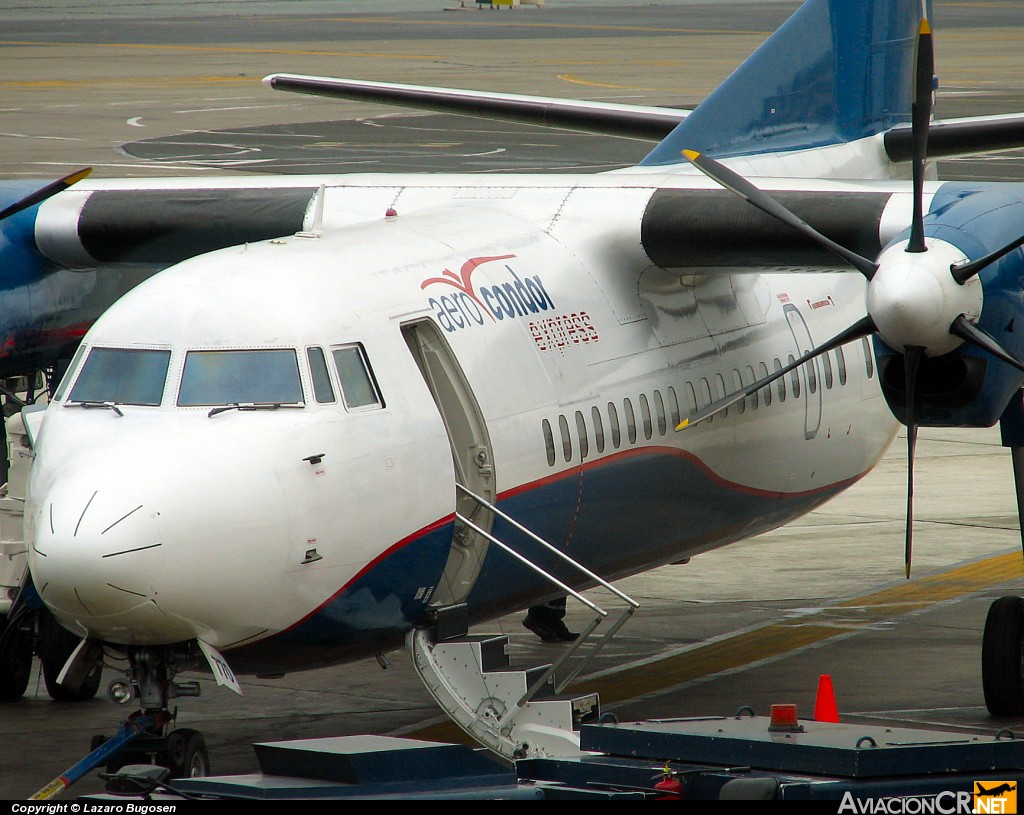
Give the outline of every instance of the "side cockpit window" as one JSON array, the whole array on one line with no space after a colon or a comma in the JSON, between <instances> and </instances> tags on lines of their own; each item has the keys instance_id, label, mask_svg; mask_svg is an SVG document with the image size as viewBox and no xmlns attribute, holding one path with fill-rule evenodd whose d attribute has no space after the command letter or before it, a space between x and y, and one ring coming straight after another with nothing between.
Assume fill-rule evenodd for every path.
<instances>
[{"instance_id":1,"label":"side cockpit window","mask_svg":"<svg viewBox=\"0 0 1024 815\"><path fill-rule=\"evenodd\" d=\"M158 406L161 402L166 377L171 354L169 350L92 347L80 372L75 380L68 398L68 403L97 404L109 403L125 405Z\"/></svg>"},{"instance_id":2,"label":"side cockpit window","mask_svg":"<svg viewBox=\"0 0 1024 815\"><path fill-rule=\"evenodd\" d=\"M324 404L336 402L335 396L323 348L312 346L307 349L307 360L309 365L314 397L317 403Z\"/></svg>"},{"instance_id":3,"label":"side cockpit window","mask_svg":"<svg viewBox=\"0 0 1024 815\"><path fill-rule=\"evenodd\" d=\"M189 351L186 355L177 402L179 406L233 405L242 404L265 405L304 405L304 399L296 351L292 349L248 350Z\"/></svg>"},{"instance_id":4,"label":"side cockpit window","mask_svg":"<svg viewBox=\"0 0 1024 815\"><path fill-rule=\"evenodd\" d=\"M332 347L332 354L337 371L345 406L350 409L384 407L384 404L364 351L361 345L351 345Z\"/></svg>"},{"instance_id":5,"label":"side cockpit window","mask_svg":"<svg viewBox=\"0 0 1024 815\"><path fill-rule=\"evenodd\" d=\"M60 382L54 394L53 401L59 401L63 399L64 394L71 383L83 355L86 349L84 345L79 345Z\"/></svg>"}]
</instances>

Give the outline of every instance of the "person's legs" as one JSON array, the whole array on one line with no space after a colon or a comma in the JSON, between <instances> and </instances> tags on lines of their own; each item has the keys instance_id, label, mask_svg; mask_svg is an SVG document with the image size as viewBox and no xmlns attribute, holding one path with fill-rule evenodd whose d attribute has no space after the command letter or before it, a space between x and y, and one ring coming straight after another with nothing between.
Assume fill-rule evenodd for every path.
<instances>
[{"instance_id":1,"label":"person's legs","mask_svg":"<svg viewBox=\"0 0 1024 815\"><path fill-rule=\"evenodd\" d=\"M574 641L580 636L574 632L569 631L564 622L566 611L566 597L562 596L542 605L530 607L527 615L522 624L545 642Z\"/></svg>"}]
</instances>

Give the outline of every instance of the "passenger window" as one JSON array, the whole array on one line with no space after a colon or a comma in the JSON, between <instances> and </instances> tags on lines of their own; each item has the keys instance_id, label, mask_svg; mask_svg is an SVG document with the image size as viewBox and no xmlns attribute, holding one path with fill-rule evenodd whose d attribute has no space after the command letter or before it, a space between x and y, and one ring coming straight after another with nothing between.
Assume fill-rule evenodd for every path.
<instances>
[{"instance_id":1,"label":"passenger window","mask_svg":"<svg viewBox=\"0 0 1024 815\"><path fill-rule=\"evenodd\" d=\"M607 408L612 439L612 444L615 449L619 449L621 442L621 434L618 416L616 407L614 403L609 402Z\"/></svg>"},{"instance_id":2,"label":"passenger window","mask_svg":"<svg viewBox=\"0 0 1024 815\"><path fill-rule=\"evenodd\" d=\"M791 369L790 375L793 398L799 399L801 390L799 374L799 367ZM788 357L788 364L793 365L796 361L794 356L791 353Z\"/></svg>"},{"instance_id":3,"label":"passenger window","mask_svg":"<svg viewBox=\"0 0 1024 815\"><path fill-rule=\"evenodd\" d=\"M742 377L738 369L734 368L733 375L736 388L736 391L741 391L743 387ZM746 405L746 399L744 398L736 403L738 412L741 416L745 411Z\"/></svg>"},{"instance_id":4,"label":"passenger window","mask_svg":"<svg viewBox=\"0 0 1024 815\"><path fill-rule=\"evenodd\" d=\"M718 390L717 397L719 399L724 398L727 394L724 378L720 372L716 376L716 382ZM729 410L730 409L726 408L718 412L724 418L728 417Z\"/></svg>"},{"instance_id":5,"label":"passenger window","mask_svg":"<svg viewBox=\"0 0 1024 815\"><path fill-rule=\"evenodd\" d=\"M329 373L324 351L319 347L308 347L307 352L307 359L309 365L315 400L322 404L335 402L335 396Z\"/></svg>"},{"instance_id":6,"label":"passenger window","mask_svg":"<svg viewBox=\"0 0 1024 815\"><path fill-rule=\"evenodd\" d=\"M589 454L589 443L586 425L584 416L581 411L575 411L575 417L577 428L577 432L580 448L581 461L586 459Z\"/></svg>"},{"instance_id":7,"label":"passenger window","mask_svg":"<svg viewBox=\"0 0 1024 815\"><path fill-rule=\"evenodd\" d=\"M873 364L873 355L871 345L866 337L862 337L861 340L865 361L866 372L869 379L873 378L874 371Z\"/></svg>"},{"instance_id":8,"label":"passenger window","mask_svg":"<svg viewBox=\"0 0 1024 815\"><path fill-rule=\"evenodd\" d=\"M634 444L637 439L637 431L634 410L630 400L625 397L624 404L628 440L630 444Z\"/></svg>"},{"instance_id":9,"label":"passenger window","mask_svg":"<svg viewBox=\"0 0 1024 815\"><path fill-rule=\"evenodd\" d=\"M384 407L383 401L380 397L361 344L332 348L332 353L339 378L344 402L347 408Z\"/></svg>"},{"instance_id":10,"label":"passenger window","mask_svg":"<svg viewBox=\"0 0 1024 815\"><path fill-rule=\"evenodd\" d=\"M692 415L698 409L698 405L696 397L696 393L693 384L689 381L687 381L685 387L685 392L689 414Z\"/></svg>"},{"instance_id":11,"label":"passenger window","mask_svg":"<svg viewBox=\"0 0 1024 815\"><path fill-rule=\"evenodd\" d=\"M665 435L667 428L667 421L664 402L661 394L659 390L654 390L655 414L657 423L658 433L661 437Z\"/></svg>"},{"instance_id":12,"label":"passenger window","mask_svg":"<svg viewBox=\"0 0 1024 815\"><path fill-rule=\"evenodd\" d=\"M157 406L161 403L170 357L170 350L125 349L93 347L69 395L69 402L109 403L145 406Z\"/></svg>"},{"instance_id":13,"label":"passenger window","mask_svg":"<svg viewBox=\"0 0 1024 815\"><path fill-rule=\"evenodd\" d=\"M186 356L178 398L179 406L251 404L304 404L296 351L289 349L257 350L189 351Z\"/></svg>"},{"instance_id":14,"label":"passenger window","mask_svg":"<svg viewBox=\"0 0 1024 815\"><path fill-rule=\"evenodd\" d=\"M804 363L802 367L806 370L807 374L809 392L814 395L817 391L816 367L814 361L812 360Z\"/></svg>"},{"instance_id":15,"label":"passenger window","mask_svg":"<svg viewBox=\"0 0 1024 815\"><path fill-rule=\"evenodd\" d=\"M825 385L826 389L832 389L833 385L833 373L829 351L821 355L823 367Z\"/></svg>"},{"instance_id":16,"label":"passenger window","mask_svg":"<svg viewBox=\"0 0 1024 815\"><path fill-rule=\"evenodd\" d=\"M640 394L639 398L644 436L646 440L650 440L653 435L652 417L648 399L645 394Z\"/></svg>"},{"instance_id":17,"label":"passenger window","mask_svg":"<svg viewBox=\"0 0 1024 815\"><path fill-rule=\"evenodd\" d=\"M750 398L752 409L756 410L758 407L758 399L759 401L758 391L754 390L749 398ZM749 374L751 386L757 381L757 379L752 366L747 365L747 373Z\"/></svg>"},{"instance_id":18,"label":"passenger window","mask_svg":"<svg viewBox=\"0 0 1024 815\"><path fill-rule=\"evenodd\" d=\"M671 426L674 430L681 422L680 408L675 388L670 386L667 390L667 394L669 405Z\"/></svg>"},{"instance_id":19,"label":"passenger window","mask_svg":"<svg viewBox=\"0 0 1024 815\"><path fill-rule=\"evenodd\" d=\"M596 450L599 455L605 451L605 438L602 417L598 406L592 406L592 420L594 425Z\"/></svg>"},{"instance_id":20,"label":"passenger window","mask_svg":"<svg viewBox=\"0 0 1024 815\"><path fill-rule=\"evenodd\" d=\"M766 407L770 407L772 403L772 392L771 385L767 385L761 389L761 397L763 402ZM764 362L759 362L759 368L761 375L760 379L765 379L769 376L769 372L767 366Z\"/></svg>"},{"instance_id":21,"label":"passenger window","mask_svg":"<svg viewBox=\"0 0 1024 815\"><path fill-rule=\"evenodd\" d=\"M555 465L555 453L554 440L552 430L550 423L547 419L542 419L542 431L544 440L547 462L549 466Z\"/></svg>"},{"instance_id":22,"label":"passenger window","mask_svg":"<svg viewBox=\"0 0 1024 815\"><path fill-rule=\"evenodd\" d=\"M559 415L559 427L563 449L563 457L565 462L570 462L572 459L572 443L567 418L563 415Z\"/></svg>"},{"instance_id":23,"label":"passenger window","mask_svg":"<svg viewBox=\"0 0 1024 815\"><path fill-rule=\"evenodd\" d=\"M840 346L836 348L836 354L839 382L840 386L845 386L847 382L847 370L844 353L842 347Z\"/></svg>"},{"instance_id":24,"label":"passenger window","mask_svg":"<svg viewBox=\"0 0 1024 815\"><path fill-rule=\"evenodd\" d=\"M780 402L785 403L787 396L785 380L785 376L779 376L776 382L777 395ZM774 362L774 372L777 373L783 369L783 367L779 359L775 357Z\"/></svg>"},{"instance_id":25,"label":"passenger window","mask_svg":"<svg viewBox=\"0 0 1024 815\"><path fill-rule=\"evenodd\" d=\"M700 381L703 400L703 404L699 405L702 409L707 407L711 403L712 399L709 381L703 376ZM707 417L707 422L710 423L714 421L715 417L714 415Z\"/></svg>"}]
</instances>

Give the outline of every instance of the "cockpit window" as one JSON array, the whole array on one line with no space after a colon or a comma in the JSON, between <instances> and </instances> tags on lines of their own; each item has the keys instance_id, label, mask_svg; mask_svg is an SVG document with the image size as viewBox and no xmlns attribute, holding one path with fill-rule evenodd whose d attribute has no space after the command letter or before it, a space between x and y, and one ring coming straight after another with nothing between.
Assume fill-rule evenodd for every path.
<instances>
[{"instance_id":1,"label":"cockpit window","mask_svg":"<svg viewBox=\"0 0 1024 815\"><path fill-rule=\"evenodd\" d=\"M345 404L349 409L367 407L384 407L361 345L332 348L332 353L339 376Z\"/></svg>"},{"instance_id":2,"label":"cockpit window","mask_svg":"<svg viewBox=\"0 0 1024 815\"><path fill-rule=\"evenodd\" d=\"M186 356L178 398L178 406L254 404L300 404L304 402L296 351L289 349L269 349L265 350L189 351Z\"/></svg>"},{"instance_id":3,"label":"cockpit window","mask_svg":"<svg viewBox=\"0 0 1024 815\"><path fill-rule=\"evenodd\" d=\"M332 385L326 359L322 348L315 346L307 347L307 360L309 364L314 396L318 403L335 403L334 389Z\"/></svg>"},{"instance_id":4,"label":"cockpit window","mask_svg":"<svg viewBox=\"0 0 1024 815\"><path fill-rule=\"evenodd\" d=\"M79 363L85 351L85 346L80 344L77 349L70 363L65 371L58 387L54 394L54 401L60 401L69 385L77 369Z\"/></svg>"},{"instance_id":5,"label":"cockpit window","mask_svg":"<svg viewBox=\"0 0 1024 815\"><path fill-rule=\"evenodd\" d=\"M155 406L160 405L170 358L170 350L109 348L95 347L90 351L87 359L71 390L68 402L111 403L132 405Z\"/></svg>"}]
</instances>

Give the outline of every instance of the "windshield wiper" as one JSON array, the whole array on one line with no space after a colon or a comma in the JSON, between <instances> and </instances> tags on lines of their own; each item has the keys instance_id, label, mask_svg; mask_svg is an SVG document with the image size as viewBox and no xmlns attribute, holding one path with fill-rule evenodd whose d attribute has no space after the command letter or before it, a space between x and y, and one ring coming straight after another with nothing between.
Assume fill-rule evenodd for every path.
<instances>
[{"instance_id":1,"label":"windshield wiper","mask_svg":"<svg viewBox=\"0 0 1024 815\"><path fill-rule=\"evenodd\" d=\"M78 400L64 402L64 407L76 406L86 408L103 408L111 410L119 417L123 417L123 413L115 403L110 401Z\"/></svg>"},{"instance_id":2,"label":"windshield wiper","mask_svg":"<svg viewBox=\"0 0 1024 815\"><path fill-rule=\"evenodd\" d=\"M256 403L237 402L213 408L208 413L209 418L224 412L234 410L274 410L286 407L303 407L303 404L275 403Z\"/></svg>"}]
</instances>

